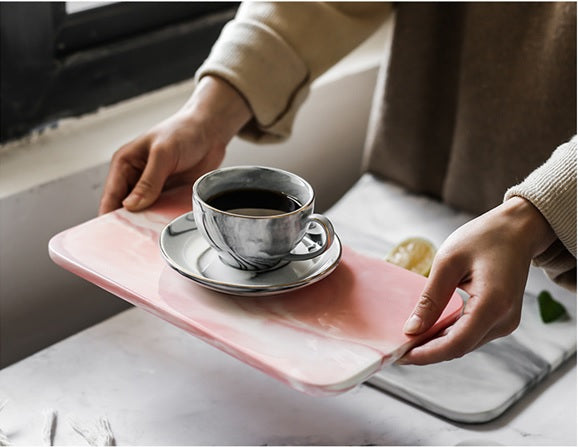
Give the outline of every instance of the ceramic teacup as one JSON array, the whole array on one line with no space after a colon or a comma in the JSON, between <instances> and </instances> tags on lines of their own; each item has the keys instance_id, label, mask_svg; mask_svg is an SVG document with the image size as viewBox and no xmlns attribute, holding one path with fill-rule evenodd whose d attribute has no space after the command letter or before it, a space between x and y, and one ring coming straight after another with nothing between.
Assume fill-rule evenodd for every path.
<instances>
[{"instance_id":1,"label":"ceramic teacup","mask_svg":"<svg viewBox=\"0 0 578 447\"><path fill-rule=\"evenodd\" d=\"M324 253L332 244L334 237L334 231L331 223L325 216L313 213L315 196L314 191L309 183L295 174L275 168L255 166L240 166L220 169L210 172L199 178L193 186L193 212L198 229L223 262L238 269L256 271L266 271L288 262L311 259ZM322 246L315 245L310 252L297 254L292 252L309 231L313 231L317 226L324 234Z\"/></svg>"}]
</instances>

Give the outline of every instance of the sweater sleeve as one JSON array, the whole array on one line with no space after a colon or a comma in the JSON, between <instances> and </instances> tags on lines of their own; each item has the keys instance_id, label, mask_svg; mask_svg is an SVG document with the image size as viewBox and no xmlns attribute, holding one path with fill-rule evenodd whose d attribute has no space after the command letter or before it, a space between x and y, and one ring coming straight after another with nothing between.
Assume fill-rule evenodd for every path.
<instances>
[{"instance_id":1,"label":"sweater sleeve","mask_svg":"<svg viewBox=\"0 0 578 447\"><path fill-rule=\"evenodd\" d=\"M523 182L509 189L505 195L505 200L515 196L520 196L530 201L543 215L550 224L558 238L549 248L533 260L534 264L544 269L550 278L561 285L569 289L576 290L576 268L577 210L576 205L577 195L576 191L577 165L577 140L576 136L568 142L558 147L544 164L531 173Z\"/></svg>"},{"instance_id":2,"label":"sweater sleeve","mask_svg":"<svg viewBox=\"0 0 578 447\"><path fill-rule=\"evenodd\" d=\"M296 112L307 96L311 84L314 80L368 37L388 16L392 8L390 3L352 3L340 2L330 3L308 2L248 2L241 5L234 20L226 25L207 59L198 70L195 76L196 81L207 75L217 76L231 84L242 94L251 108L254 118L240 133L242 137L257 141L275 141L286 139L290 134Z\"/></svg>"}]
</instances>

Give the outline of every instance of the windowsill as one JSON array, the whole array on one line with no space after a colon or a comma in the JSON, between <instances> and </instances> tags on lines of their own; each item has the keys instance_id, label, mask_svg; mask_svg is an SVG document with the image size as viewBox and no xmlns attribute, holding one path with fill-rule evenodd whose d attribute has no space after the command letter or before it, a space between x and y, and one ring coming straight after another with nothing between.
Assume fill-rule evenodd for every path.
<instances>
[{"instance_id":1,"label":"windowsill","mask_svg":"<svg viewBox=\"0 0 578 447\"><path fill-rule=\"evenodd\" d=\"M92 114L81 117L61 120L55 127L0 147L0 199L108 162L116 149L137 136L178 109L188 97L193 87L192 81L186 81L100 110ZM389 21L359 47L316 81L313 86L314 89L348 76L378 66L383 57L384 43L391 33L391 21Z\"/></svg>"}]
</instances>

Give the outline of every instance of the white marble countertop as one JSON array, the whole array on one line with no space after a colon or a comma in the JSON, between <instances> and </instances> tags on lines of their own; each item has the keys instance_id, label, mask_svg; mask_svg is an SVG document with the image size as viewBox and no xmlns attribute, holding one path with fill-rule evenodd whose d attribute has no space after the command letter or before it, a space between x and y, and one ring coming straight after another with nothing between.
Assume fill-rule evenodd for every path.
<instances>
[{"instance_id":1,"label":"white marble countertop","mask_svg":"<svg viewBox=\"0 0 578 447\"><path fill-rule=\"evenodd\" d=\"M0 413L0 428L14 445L40 444L44 409L51 408L58 412L58 421L55 440L56 445L85 444L66 421L70 418L89 426L95 424L102 415L108 417L118 445L497 445L576 445L576 355L567 361L497 420L485 424L471 425L452 423L366 385L337 397L313 397L297 392L163 321L139 309L131 309L65 340L0 371L0 400L7 399L8 403ZM394 241L406 235L425 234L438 244L465 216L449 212L436 219L422 219L419 224L411 228L401 219L387 231ZM359 215L347 198L331 212L337 226L348 216ZM424 208L428 206L421 198L414 205ZM428 231L425 226L437 229Z\"/></svg>"},{"instance_id":2,"label":"white marble countertop","mask_svg":"<svg viewBox=\"0 0 578 447\"><path fill-rule=\"evenodd\" d=\"M0 427L15 445L39 444L44 409L53 408L58 412L59 420L55 442L61 445L85 444L65 421L69 417L88 425L95 424L101 415L109 419L118 445L454 445L467 442L482 444L499 443L505 445L562 445L575 443L576 389L576 363L573 359L531 391L527 397L498 420L483 425L461 425L445 421L386 394L364 385L338 397L312 397L295 391L163 321L139 309L131 309L49 348L0 372L0 398L10 400L0 415Z\"/></svg>"}]
</instances>

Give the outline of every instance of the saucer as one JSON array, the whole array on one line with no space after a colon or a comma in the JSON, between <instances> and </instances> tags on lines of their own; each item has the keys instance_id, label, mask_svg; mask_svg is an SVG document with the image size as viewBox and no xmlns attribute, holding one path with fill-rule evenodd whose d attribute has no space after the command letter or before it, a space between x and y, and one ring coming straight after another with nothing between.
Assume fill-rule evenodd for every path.
<instances>
[{"instance_id":1,"label":"saucer","mask_svg":"<svg viewBox=\"0 0 578 447\"><path fill-rule=\"evenodd\" d=\"M245 271L233 268L223 263L198 230L192 211L175 219L162 230L159 241L162 255L170 266L182 275L207 288L228 294L258 296L279 294L307 286L328 276L338 266L342 253L341 243L337 235L329 249L318 257L304 261L294 261L275 269L264 272ZM295 253L305 253L319 246L312 235L306 235L294 250Z\"/></svg>"}]
</instances>

